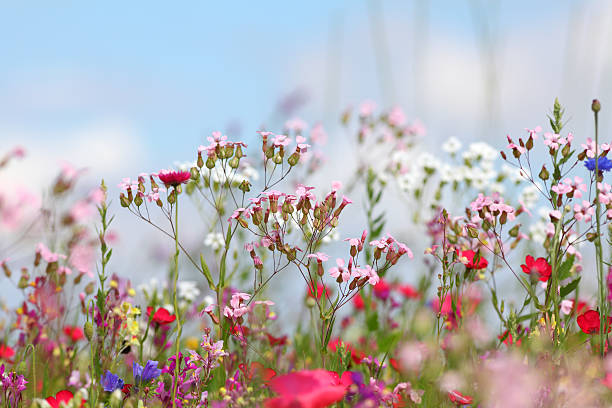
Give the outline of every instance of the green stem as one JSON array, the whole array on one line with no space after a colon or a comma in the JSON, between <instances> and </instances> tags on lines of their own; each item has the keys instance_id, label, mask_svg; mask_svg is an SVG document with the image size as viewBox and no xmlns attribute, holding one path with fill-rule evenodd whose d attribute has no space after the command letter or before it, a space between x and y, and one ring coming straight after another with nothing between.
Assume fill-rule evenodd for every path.
<instances>
[{"instance_id":1,"label":"green stem","mask_svg":"<svg viewBox=\"0 0 612 408\"><path fill-rule=\"evenodd\" d=\"M178 386L178 380L180 360L179 354L180 352L180 342L182 331L181 319L178 306L177 286L178 276L178 258L179 254L178 229L178 194L177 187L175 187L176 199L175 204L175 226L174 230L175 246L173 281L173 300L174 312L176 316L177 328L176 345L174 379L172 394L172 407L176 408L176 398Z\"/></svg>"},{"instance_id":2,"label":"green stem","mask_svg":"<svg viewBox=\"0 0 612 408\"><path fill-rule=\"evenodd\" d=\"M605 339L607 335L607 320L606 289L604 275L603 261L601 239L601 227L600 223L601 209L597 185L599 174L599 159L598 122L598 111L594 110L595 134L595 181L596 187L595 191L596 215L595 213L597 235L595 243L596 251L596 258L598 277L599 295L600 329L600 353L602 358L604 357L605 349Z\"/></svg>"}]
</instances>

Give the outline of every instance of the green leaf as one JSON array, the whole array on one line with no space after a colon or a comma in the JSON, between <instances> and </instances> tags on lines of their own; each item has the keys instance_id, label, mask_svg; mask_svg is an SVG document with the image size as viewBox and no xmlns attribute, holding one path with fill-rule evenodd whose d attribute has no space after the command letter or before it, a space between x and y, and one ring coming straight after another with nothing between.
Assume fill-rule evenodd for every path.
<instances>
[{"instance_id":1,"label":"green leaf","mask_svg":"<svg viewBox=\"0 0 612 408\"><path fill-rule=\"evenodd\" d=\"M212 276L202 254L200 254L200 260L203 274L207 280L210 288L212 291L216 291Z\"/></svg>"},{"instance_id":2,"label":"green leaf","mask_svg":"<svg viewBox=\"0 0 612 408\"><path fill-rule=\"evenodd\" d=\"M568 257L567 257L565 261L559 266L558 273L558 277L559 281L566 279L570 276L570 272L574 262L574 256L572 255Z\"/></svg>"},{"instance_id":3,"label":"green leaf","mask_svg":"<svg viewBox=\"0 0 612 408\"><path fill-rule=\"evenodd\" d=\"M582 277L578 277L567 285L561 288L560 291L560 298L564 298L578 287L578 285Z\"/></svg>"}]
</instances>

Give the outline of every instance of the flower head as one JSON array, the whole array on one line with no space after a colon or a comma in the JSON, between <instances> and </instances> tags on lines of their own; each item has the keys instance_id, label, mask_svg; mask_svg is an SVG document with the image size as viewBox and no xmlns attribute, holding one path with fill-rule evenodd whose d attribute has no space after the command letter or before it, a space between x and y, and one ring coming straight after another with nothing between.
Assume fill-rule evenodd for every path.
<instances>
[{"instance_id":1,"label":"flower head","mask_svg":"<svg viewBox=\"0 0 612 408\"><path fill-rule=\"evenodd\" d=\"M124 385L123 379L107 370L105 374L102 375L100 383L105 391L112 392L118 389L122 389Z\"/></svg>"},{"instance_id":2,"label":"flower head","mask_svg":"<svg viewBox=\"0 0 612 408\"><path fill-rule=\"evenodd\" d=\"M152 321L159 325L163 325L171 323L176 320L176 316L169 313L168 309L162 308L158 308L153 315ZM147 314L150 315L153 309L149 306L147 309Z\"/></svg>"},{"instance_id":3,"label":"flower head","mask_svg":"<svg viewBox=\"0 0 612 408\"><path fill-rule=\"evenodd\" d=\"M545 282L549 279L552 273L552 269L551 265L547 262L545 258L541 257L536 260L531 255L527 255L525 260L525 264L521 265L523 272L530 275L535 273L540 281Z\"/></svg>"},{"instance_id":4,"label":"flower head","mask_svg":"<svg viewBox=\"0 0 612 408\"><path fill-rule=\"evenodd\" d=\"M162 372L162 370L158 368L158 361L148 360L144 367L140 365L133 361L133 370L134 382L136 385L141 384L145 384L158 377Z\"/></svg>"},{"instance_id":5,"label":"flower head","mask_svg":"<svg viewBox=\"0 0 612 408\"><path fill-rule=\"evenodd\" d=\"M611 160L606 157L599 157L597 160L597 166L599 171L610 171L612 168L612 160ZM595 171L596 165L595 158L590 158L584 161L584 163L585 167L590 171Z\"/></svg>"},{"instance_id":6,"label":"flower head","mask_svg":"<svg viewBox=\"0 0 612 408\"><path fill-rule=\"evenodd\" d=\"M587 334L596 334L600 332L600 315L598 311L593 310L589 310L582 314L577 317L577 323L583 332ZM610 332L610 325L612 325L612 317L608 317L608 327L605 332Z\"/></svg>"},{"instance_id":7,"label":"flower head","mask_svg":"<svg viewBox=\"0 0 612 408\"><path fill-rule=\"evenodd\" d=\"M191 176L189 171L179 171L161 170L158 175L159 179L167 186L165 187L172 186L176 187L181 184L185 183L189 180Z\"/></svg>"}]
</instances>

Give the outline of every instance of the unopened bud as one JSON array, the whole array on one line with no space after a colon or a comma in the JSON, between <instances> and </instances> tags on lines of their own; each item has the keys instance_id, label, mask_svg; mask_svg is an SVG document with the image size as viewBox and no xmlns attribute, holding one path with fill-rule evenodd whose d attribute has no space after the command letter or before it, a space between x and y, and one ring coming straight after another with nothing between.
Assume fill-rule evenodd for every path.
<instances>
[{"instance_id":1,"label":"unopened bud","mask_svg":"<svg viewBox=\"0 0 612 408\"><path fill-rule=\"evenodd\" d=\"M601 104L599 100L598 99L594 99L592 102L592 106L591 107L593 112L597 113L598 112L601 110Z\"/></svg>"},{"instance_id":2,"label":"unopened bud","mask_svg":"<svg viewBox=\"0 0 612 408\"><path fill-rule=\"evenodd\" d=\"M196 164L197 164L197 167L202 168L204 166L204 162L202 157L202 153L200 152L198 152L198 156Z\"/></svg>"},{"instance_id":3,"label":"unopened bud","mask_svg":"<svg viewBox=\"0 0 612 408\"><path fill-rule=\"evenodd\" d=\"M238 168L239 164L239 159L237 157L233 157L233 158L229 160L229 166L234 169Z\"/></svg>"},{"instance_id":4,"label":"unopened bud","mask_svg":"<svg viewBox=\"0 0 612 408\"><path fill-rule=\"evenodd\" d=\"M120 195L120 203L122 207L126 208L130 206L130 203L128 199L125 195L126 194L122 193Z\"/></svg>"},{"instance_id":5,"label":"unopened bud","mask_svg":"<svg viewBox=\"0 0 612 408\"><path fill-rule=\"evenodd\" d=\"M500 154L503 159L503 160L507 160L507 157L504 151L500 151Z\"/></svg>"},{"instance_id":6,"label":"unopened bud","mask_svg":"<svg viewBox=\"0 0 612 408\"><path fill-rule=\"evenodd\" d=\"M543 180L544 181L548 180L549 176L549 172L547 170L545 166L542 166L542 168L539 174L539 178Z\"/></svg>"},{"instance_id":7,"label":"unopened bud","mask_svg":"<svg viewBox=\"0 0 612 408\"><path fill-rule=\"evenodd\" d=\"M89 341L91 341L93 336L93 327L92 323L88 321L84 325L84 331L85 335Z\"/></svg>"},{"instance_id":8,"label":"unopened bud","mask_svg":"<svg viewBox=\"0 0 612 408\"><path fill-rule=\"evenodd\" d=\"M525 146L528 151L532 149L534 145L533 138L531 135L530 136L525 145Z\"/></svg>"},{"instance_id":9,"label":"unopened bud","mask_svg":"<svg viewBox=\"0 0 612 408\"><path fill-rule=\"evenodd\" d=\"M141 193L138 193L134 199L134 204L139 207L141 204L142 206L143 201Z\"/></svg>"},{"instance_id":10,"label":"unopened bud","mask_svg":"<svg viewBox=\"0 0 612 408\"><path fill-rule=\"evenodd\" d=\"M293 167L294 166L298 163L300 155L296 152L295 152L289 156L288 160L287 160L289 165Z\"/></svg>"},{"instance_id":11,"label":"unopened bud","mask_svg":"<svg viewBox=\"0 0 612 408\"><path fill-rule=\"evenodd\" d=\"M208 157L206 161L206 167L209 169L213 169L215 166L215 160L213 158L209 157Z\"/></svg>"}]
</instances>

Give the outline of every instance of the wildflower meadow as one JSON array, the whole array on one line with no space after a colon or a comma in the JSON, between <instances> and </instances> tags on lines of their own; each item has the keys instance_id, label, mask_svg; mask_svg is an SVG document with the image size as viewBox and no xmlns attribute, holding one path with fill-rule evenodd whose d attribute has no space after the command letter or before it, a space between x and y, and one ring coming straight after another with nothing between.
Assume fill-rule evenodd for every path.
<instances>
[{"instance_id":1,"label":"wildflower meadow","mask_svg":"<svg viewBox=\"0 0 612 408\"><path fill-rule=\"evenodd\" d=\"M64 21L60 12L9 12L30 22L5 61L20 74L0 81L0 404L5 408L369 408L432 407L539 408L612 407L612 124L605 51L598 72L592 51L578 52L569 31L565 71L547 71L533 82L508 79L514 71L526 78L551 61L561 34L542 47L542 56L522 59L508 71L498 61L494 2L473 1L470 18L451 10L458 2L410 2L415 19L403 21L404 4L373 0L365 2L363 20L357 0L346 5L309 39L329 33L329 48L299 43L292 30L301 23L308 26L324 12L295 4L265 20L259 10L212 12L222 5L205 6L203 13L155 12L153 4L134 12L126 2L110 14L98 8L65 15L67 23L48 28L49 21ZM439 39L427 20L463 28L471 17L482 41L482 89L467 85L473 65L456 63L454 43L463 36L461 29ZM260 112L288 76L313 81L314 109L303 109L307 97L298 91L283 96L269 116ZM110 111L126 120L95 125L104 130L78 133L79 117ZM255 119L219 125L219 107ZM417 45L429 42L436 51L403 48L408 25ZM519 20L551 30L553 25L522 11ZM517 50L534 46L539 36L529 34L516 40ZM482 90L478 121L469 115L472 98ZM588 99L566 97L574 84L589 91ZM38 82L31 81L41 60L52 61ZM469 136L460 130L470 120L485 129ZM568 10L570 23L587 14L577 4ZM372 74L371 82L346 73L357 67ZM53 138L53 126L72 132L68 139ZM589 39L605 38L609 17ZM353 48L374 50L372 56L351 57ZM397 58L409 54L415 69L407 70ZM521 123L520 106L539 122ZM37 139L19 130L21 125L46 135ZM128 129L137 129L143 143L134 145ZM376 84L374 95L365 97L364 82ZM581 82L597 77L596 93ZM557 10L552 6L544 10L552 22ZM220 57L235 49L242 59ZM62 77L71 57L79 62ZM139 70L128 64L136 59L147 68ZM206 127L204 132L185 130L188 125ZM417 115L421 105L430 107L429 115ZM546 106L533 102L546 92ZM558 79L559 93L546 84ZM517 11L507 4L501 9L509 15ZM300 69L286 74L293 60ZM448 83L440 66L452 74ZM139 31L145 19L151 30ZM203 36L200 27L213 27ZM36 42L39 48L18 45Z\"/></svg>"},{"instance_id":2,"label":"wildflower meadow","mask_svg":"<svg viewBox=\"0 0 612 408\"><path fill-rule=\"evenodd\" d=\"M381 112L371 101L346 111L340 118L362 160L347 183L330 179L325 189L308 186L308 178L318 171L317 156L327 135L322 127L289 120L280 133L259 130L255 147L213 131L206 145L195 146L189 163L113 181L122 192L110 197L106 180L86 195L74 196L80 170L65 165L40 202L29 196L12 195L1 201L1 215L14 240L3 251L3 280L23 297L17 307L3 309L4 335L0 352L4 406L137 407L255 407L562 406L607 406L612 396L612 357L608 357L610 317L612 187L605 181L612 164L607 156L612 146L599 138L598 115L605 110L596 99L591 106L595 133L581 138L565 130L565 109L555 100L544 128L526 129L522 135L509 135L501 152L480 141L464 147L457 138L443 143L444 157L417 150L424 126L409 122L400 107ZM129 273L113 269L115 212L124 211L172 244L166 282L133 287ZM427 249L420 255L386 231L391 224L421 225ZM185 228L208 231L200 252L186 247L181 239ZM362 232L355 236L342 235L347 209L353 206ZM383 201L403 198L409 203L399 217L380 210ZM28 157L17 147L3 156L2 169ZM45 239L24 248L30 230L39 229ZM279 308L277 279L292 300ZM597 293L581 292L582 279L596 280ZM297 323L283 319L288 308L301 310ZM185 220L194 204L203 218ZM183 279L186 271L196 271L196 281ZM404 280L407 274L420 277L415 285ZM14 261L10 253L27 253Z\"/></svg>"}]
</instances>

